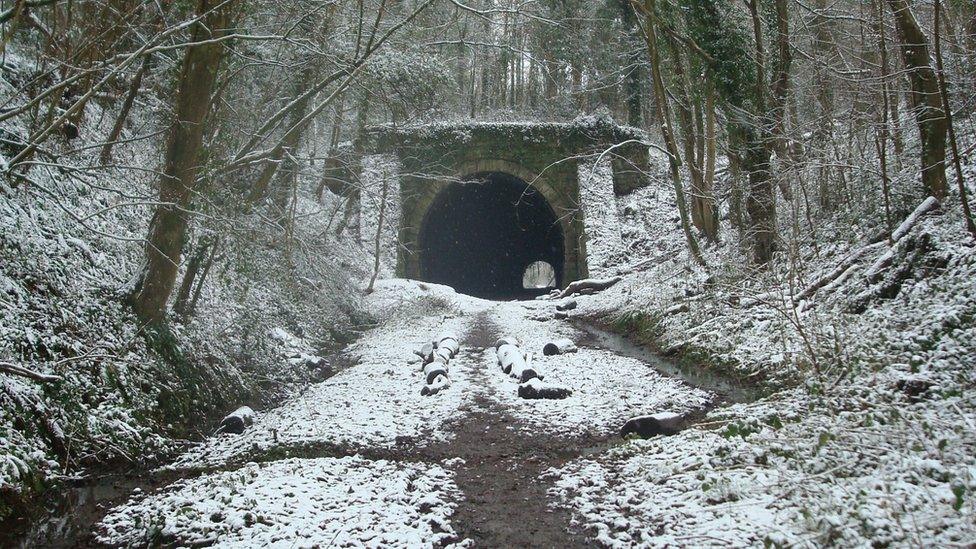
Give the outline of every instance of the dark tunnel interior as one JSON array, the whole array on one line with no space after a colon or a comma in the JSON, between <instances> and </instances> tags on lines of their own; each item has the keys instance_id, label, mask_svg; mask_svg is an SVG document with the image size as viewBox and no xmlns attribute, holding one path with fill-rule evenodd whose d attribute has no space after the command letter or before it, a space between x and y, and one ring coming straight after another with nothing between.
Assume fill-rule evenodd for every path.
<instances>
[{"instance_id":1,"label":"dark tunnel interior","mask_svg":"<svg viewBox=\"0 0 976 549\"><path fill-rule=\"evenodd\" d=\"M420 234L421 272L423 280L448 285L465 294L492 299L510 299L538 295L546 290L523 288L523 275L527 267L535 261L546 261L554 268L556 284L562 284L564 261L564 237L555 213L543 195L520 178L504 173L493 172L477 174L462 182L452 184L439 194L427 212Z\"/></svg>"}]
</instances>

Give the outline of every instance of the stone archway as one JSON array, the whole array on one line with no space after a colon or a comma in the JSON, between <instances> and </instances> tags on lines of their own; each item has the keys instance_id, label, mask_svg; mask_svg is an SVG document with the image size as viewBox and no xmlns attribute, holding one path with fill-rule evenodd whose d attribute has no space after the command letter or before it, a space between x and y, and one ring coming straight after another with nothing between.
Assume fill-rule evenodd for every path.
<instances>
[{"instance_id":1,"label":"stone archway","mask_svg":"<svg viewBox=\"0 0 976 549\"><path fill-rule=\"evenodd\" d=\"M364 154L361 179L364 196L383 196L388 186L391 194L388 222L383 228L382 264L394 266L396 276L417 279L429 278L425 273L422 231L426 217L446 189L477 174L503 174L521 181L537 191L553 213L563 237L561 258L548 258L559 263L553 266L561 273L559 283L565 284L588 276L586 226L599 227L606 224L590 223L595 217L617 215L609 197L626 193L649 184L647 147L641 143L647 138L636 129L617 126L610 119L591 118L569 123L484 123L434 124L412 127L385 127L368 129L355 146ZM361 233L366 240L378 239L376 228L370 225L372 214L364 221ZM587 203L582 198L581 181L586 181ZM517 263L529 257L517 255ZM591 169L598 163L604 167L599 170Z\"/></svg>"},{"instance_id":2,"label":"stone archway","mask_svg":"<svg viewBox=\"0 0 976 549\"><path fill-rule=\"evenodd\" d=\"M576 280L586 276L585 256L581 248L582 237L581 222L579 215L579 198L575 180L567 181L564 173L556 172L539 175L532 170L517 162L503 158L481 158L468 159L455 164L451 173L435 180L415 180L409 177L401 179L401 193L404 207L400 222L399 240L404 249L398 254L397 271L400 276L425 280L421 234L426 218L439 196L452 186L480 174L505 174L523 182L539 193L553 213L562 235L562 255L558 269L560 273L560 282Z\"/></svg>"}]
</instances>

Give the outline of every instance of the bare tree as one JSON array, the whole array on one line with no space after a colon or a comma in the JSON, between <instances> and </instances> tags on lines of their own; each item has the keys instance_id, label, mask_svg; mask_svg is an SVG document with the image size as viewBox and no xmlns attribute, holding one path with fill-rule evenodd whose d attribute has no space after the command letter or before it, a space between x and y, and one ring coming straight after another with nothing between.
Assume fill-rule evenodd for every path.
<instances>
[{"instance_id":1,"label":"bare tree","mask_svg":"<svg viewBox=\"0 0 976 549\"><path fill-rule=\"evenodd\" d=\"M211 105L210 99L217 77L217 69L224 51L224 43L217 40L229 31L228 26L230 15L238 0L200 0L196 12L205 16L202 23L194 25L192 32L194 45L187 49L183 60L178 86L174 121L171 128L159 184L159 204L151 221L146 246L146 263L136 276L129 300L137 316L148 322L159 322L165 319L167 302L174 288L188 222L188 211L194 191L198 188L199 165L204 129L204 122Z\"/></svg>"}]
</instances>

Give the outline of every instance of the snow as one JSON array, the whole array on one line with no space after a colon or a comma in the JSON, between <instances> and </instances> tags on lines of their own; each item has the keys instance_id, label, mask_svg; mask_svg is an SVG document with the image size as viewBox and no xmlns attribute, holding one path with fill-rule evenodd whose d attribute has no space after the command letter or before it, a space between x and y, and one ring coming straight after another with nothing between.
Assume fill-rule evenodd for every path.
<instances>
[{"instance_id":1,"label":"snow","mask_svg":"<svg viewBox=\"0 0 976 549\"><path fill-rule=\"evenodd\" d=\"M568 437L585 435L608 436L617 433L627 417L662 412L683 412L702 409L709 405L713 397L710 393L689 386L678 380L661 374L642 361L600 349L581 347L573 354L544 356L542 350L546 343L560 338L579 339L580 335L570 324L558 321L538 322L531 318L554 309L552 302L499 303L492 312L492 321L510 334L518 334L522 350L532 354L532 365L539 368L545 377L545 382L571 389L573 393L569 398L557 400L525 400L517 397L518 381L507 377L496 365L495 350L485 350L483 362L493 366L489 380L499 399L520 422L521 428L535 432Z\"/></svg>"},{"instance_id":2,"label":"snow","mask_svg":"<svg viewBox=\"0 0 976 549\"><path fill-rule=\"evenodd\" d=\"M580 188L580 198L583 224L586 237L587 266L589 274L595 277L604 276L608 269L619 264L625 252L625 246L620 233L620 224L618 219L617 202L614 195L612 162L609 155L598 161L581 161L577 169Z\"/></svg>"},{"instance_id":3,"label":"snow","mask_svg":"<svg viewBox=\"0 0 976 549\"><path fill-rule=\"evenodd\" d=\"M580 458L548 472L554 504L571 508L576 523L602 546L854 546L965 545L976 535L976 506L970 497L976 480L976 399L970 390L976 382L976 330L970 321L976 314L976 253L961 232L958 207L949 201L942 215L910 216L916 224L891 251L885 243L864 247L863 242L879 228L878 216L865 215L862 227L837 228L837 239L801 240L799 253L805 260L798 275L777 264L766 274L738 270L749 262L725 245L705 249L713 269L707 275L680 258L644 263L618 285L598 295L579 297L578 314L653 321L653 344L677 355L704 356L724 369L782 389L760 401L714 409L695 426L672 436L630 442L606 452ZM675 232L652 224L660 200L650 188L623 199L636 215L623 217L624 230L641 237L630 244L641 249L684 249ZM895 297L879 297L878 283L891 283L896 266L872 267L884 256L896 262L919 246L930 246L921 263L914 265ZM794 305L792 296L830 271L842 275ZM899 381L920 379L932 387L916 398L899 390ZM900 207L906 214L926 205L922 196Z\"/></svg>"},{"instance_id":4,"label":"snow","mask_svg":"<svg viewBox=\"0 0 976 549\"><path fill-rule=\"evenodd\" d=\"M457 491L449 471L436 464L371 461L359 456L341 458L287 459L267 464L250 463L237 470L225 471L175 483L161 491L147 496L135 495L126 503L112 510L97 527L97 541L105 544L130 546L160 543L182 546L204 544L217 547L432 547L454 540L455 534L450 522Z\"/></svg>"},{"instance_id":5,"label":"snow","mask_svg":"<svg viewBox=\"0 0 976 549\"><path fill-rule=\"evenodd\" d=\"M375 154L364 156L362 160L362 171L359 177L362 185L360 208L360 239L373 256L377 235L379 215L382 206L383 214L383 224L380 236L380 256L381 276L385 278L392 277L396 266L401 207L399 177L401 167L398 157L392 154ZM386 194L384 201L384 185Z\"/></svg>"},{"instance_id":6,"label":"snow","mask_svg":"<svg viewBox=\"0 0 976 549\"><path fill-rule=\"evenodd\" d=\"M87 104L81 138L70 143L56 138L43 146L67 168L36 166L28 174L33 182L13 187L9 177L0 177L0 360L46 374L62 375L63 382L41 386L22 378L0 374L0 490L13 496L0 503L0 517L12 511L7 502L27 502L38 487L56 484L57 476L108 463L149 464L177 452L185 438L213 432L213 421L258 394L271 401L294 392L318 374L307 365L364 319L358 290L367 270L364 252L349 238L332 238L328 215L338 200L327 195L321 203L302 193L297 202L295 238L301 245L286 249L260 216L235 216L220 204L238 203L223 196L209 196L193 217L187 253L222 219L234 219L234 230L224 232L218 256L192 318L171 322L171 331L157 339L148 338L124 303L124 293L145 254L143 240L156 196L156 178L165 134L118 145L113 153L122 169L99 166L96 158L115 117L116 103L95 101ZM131 112L124 138L154 133L170 108L154 93L143 95ZM33 53L26 55L16 39L5 50L6 65L0 84L5 93L16 90L9 79L28 80L36 65ZM60 458L33 411L13 403L17 399L47 412L51 430L63 432L70 440L70 460ZM15 140L30 134L28 117L15 117L0 124L0 132ZM297 345L287 345L269 335L275 327L287 332ZM319 173L302 173L304 186L315 186ZM156 75L147 75L147 89L157 89ZM7 93L15 104L23 99Z\"/></svg>"},{"instance_id":7,"label":"snow","mask_svg":"<svg viewBox=\"0 0 976 549\"><path fill-rule=\"evenodd\" d=\"M0 179L0 359L65 378L61 384L45 386L5 374L0 382L0 488L15 499L64 469L44 431L71 438L72 463L150 460L174 449L179 433L169 425L191 411L227 413L272 380L285 386L267 395L252 424L242 435L219 434L185 450L166 473L186 477L152 494L137 493L107 515L97 531L102 543L243 546L438 546L458 541L452 512L464 499L453 480L464 459L430 460L422 452L451 442L454 425L497 402L521 434L553 438L568 449L594 437L609 441L547 471L552 505L569 508L577 525L602 546L963 546L976 538L976 285L976 252L962 229L958 195L947 197L936 214L917 215L934 200L920 195L915 167L891 179L896 244L863 245L889 229L868 169L840 212L810 211L818 234L809 234L786 200L779 209L783 254L764 272L756 272L725 219L720 244L703 244L708 270L689 262L667 176L622 198L613 196L608 159L579 163L589 275L624 279L596 296L580 296L573 314L614 324L679 360L762 384L765 399L711 409L715 395L658 372L642 361L588 345L571 323L552 320L555 301L493 303L463 296L444 286L406 280L382 280L395 270L399 186L388 187L386 218L380 237L380 276L373 294L360 297L369 275L382 183L400 171L393 155L364 158L361 243L335 236L328 213L340 210L338 197L298 198L296 246L271 233L259 216L234 217L219 207L224 195L203 206L188 239L195 246L216 219L234 220L196 316L173 326L172 340L151 345L118 296L139 264L155 176L151 171L86 171L112 117L95 101L86 114L86 136L73 145L50 141L51 153L79 170L31 169L32 184L15 187ZM463 342L478 317L517 339L550 384L574 391L563 400L518 399L516 383L497 368L494 351ZM461 352L450 362L450 385L431 397L420 396L426 382L412 350L446 330L461 337ZM620 442L615 437L627 417L676 418L690 412L696 423L672 436ZM351 364L310 387L307 364L318 361L352 326L370 326L334 365ZM569 124L494 124L492 128L535 139L605 124L599 117L583 117ZM161 142L147 139L117 149L121 164L157 166ZM424 140L448 131L459 144L485 124L412 127L403 131ZM542 345L562 337L578 342L578 353L545 357ZM133 136L160 123L140 104L132 116ZM26 118L16 117L0 128L15 137L27 134ZM315 187L317 166L303 163L302 188ZM15 66L23 61L14 42L6 52ZM826 272L840 276L807 295ZM919 259L906 273L903 259L916 251ZM926 389L913 395L903 389L906 380ZM200 416L196 428L208 434L214 427ZM969 163L964 169L971 189L976 171ZM158 96L144 99L165 114Z\"/></svg>"},{"instance_id":8,"label":"snow","mask_svg":"<svg viewBox=\"0 0 976 549\"><path fill-rule=\"evenodd\" d=\"M715 433L693 430L671 437L632 442L611 451L596 460L581 460L558 472L549 473L556 477L554 493L571 498L578 518L603 547L630 547L636 545L652 547L693 545L743 547L761 545L766 532L776 530L781 519L774 505L776 497L767 491L779 481L774 470L771 476L751 466L727 468L712 458L719 447L733 456L743 450ZM750 499L742 498L744 490L756 495Z\"/></svg>"},{"instance_id":9,"label":"snow","mask_svg":"<svg viewBox=\"0 0 976 549\"><path fill-rule=\"evenodd\" d=\"M412 351L445 329L464 334L465 320L455 315L447 318L420 297L410 300L397 290L404 286L379 283L370 301L377 311L385 311L387 322L368 332L345 352L355 364L268 411L258 414L252 426L242 435L219 435L188 451L173 464L174 468L206 467L246 461L276 450L325 447L344 452L392 448L406 444L429 443L446 440L449 436L444 424L460 414L459 409L470 399L469 378L463 366L473 360L462 344L461 352L451 363L451 385L433 397L421 396L426 381ZM447 300L450 293L442 292L415 290L431 300ZM397 316L390 308L394 302L398 311L421 311L417 317Z\"/></svg>"}]
</instances>

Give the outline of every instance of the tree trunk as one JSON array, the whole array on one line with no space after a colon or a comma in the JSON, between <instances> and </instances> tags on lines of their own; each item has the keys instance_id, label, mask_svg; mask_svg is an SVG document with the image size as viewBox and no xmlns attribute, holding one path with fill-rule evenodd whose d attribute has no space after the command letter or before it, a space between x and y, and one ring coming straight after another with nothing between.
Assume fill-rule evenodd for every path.
<instances>
[{"instance_id":1,"label":"tree trunk","mask_svg":"<svg viewBox=\"0 0 976 549\"><path fill-rule=\"evenodd\" d=\"M674 135L669 104L661 73L654 18L653 17L655 0L645 0L644 8L647 14L645 21L644 37L650 60L652 81L658 118L661 122L661 131L669 156L669 164L671 177L675 192L680 222L693 259L701 265L705 265L697 240L692 232L679 169L680 163L680 155Z\"/></svg>"},{"instance_id":2,"label":"tree trunk","mask_svg":"<svg viewBox=\"0 0 976 549\"><path fill-rule=\"evenodd\" d=\"M191 42L205 42L188 48L183 60L177 92L176 119L171 129L159 185L159 199L162 204L158 206L151 221L147 240L145 265L137 276L129 300L136 314L145 322L160 322L165 319L167 302L174 288L187 225L187 213L193 192L197 187L198 162L202 146L203 124L211 104L211 96L216 79L216 70L224 50L221 42L207 42L225 33L230 13L235 1L227 1L214 10L217 0L199 0L198 13L208 13L203 22L194 26Z\"/></svg>"},{"instance_id":3,"label":"tree trunk","mask_svg":"<svg viewBox=\"0 0 976 549\"><path fill-rule=\"evenodd\" d=\"M372 293L374 285L379 273L382 237L389 183L385 179L382 186L380 207L378 215L377 230L374 242L374 266L372 275L366 291L367 294Z\"/></svg>"},{"instance_id":4,"label":"tree trunk","mask_svg":"<svg viewBox=\"0 0 976 549\"><path fill-rule=\"evenodd\" d=\"M945 155L947 123L942 107L938 84L935 72L930 63L929 43L916 18L906 0L886 0L894 15L901 43L900 50L911 85L912 104L919 132L921 147L921 164L922 182L927 192L941 201L947 194L947 181L945 175Z\"/></svg>"},{"instance_id":5,"label":"tree trunk","mask_svg":"<svg viewBox=\"0 0 976 549\"><path fill-rule=\"evenodd\" d=\"M953 124L951 103L949 99L941 50L939 25L940 21L940 0L935 0L935 31L934 36L935 56L938 73L938 84L943 110L945 114L950 146L953 154L953 164L962 205L965 225L970 235L976 238L976 224L969 206L967 191L962 170L959 151Z\"/></svg>"},{"instance_id":6,"label":"tree trunk","mask_svg":"<svg viewBox=\"0 0 976 549\"><path fill-rule=\"evenodd\" d=\"M196 282L196 287L193 293L193 297L185 311L184 316L189 316L193 314L195 310L202 291L203 286L213 265L220 241L219 237L214 239L210 247L210 252L203 270Z\"/></svg>"},{"instance_id":7,"label":"tree trunk","mask_svg":"<svg viewBox=\"0 0 976 549\"><path fill-rule=\"evenodd\" d=\"M703 230L707 238L714 243L719 240L719 213L715 203L714 187L716 154L716 123L714 97L714 91L710 82L707 85L704 118L704 170L701 189L702 199L701 203L703 223Z\"/></svg>"},{"instance_id":8,"label":"tree trunk","mask_svg":"<svg viewBox=\"0 0 976 549\"><path fill-rule=\"evenodd\" d=\"M787 97L790 85L790 73L792 61L790 42L789 17L786 0L775 0L775 9L777 21L776 42L776 56L773 68L774 72L772 84L770 117L777 155L784 159L788 158L785 130Z\"/></svg>"},{"instance_id":9,"label":"tree trunk","mask_svg":"<svg viewBox=\"0 0 976 549\"><path fill-rule=\"evenodd\" d=\"M210 245L209 239L205 238L201 238L197 247L187 265L186 271L174 302L173 309L176 314L182 316L186 315L189 300L194 284L206 257L207 257Z\"/></svg>"},{"instance_id":10,"label":"tree trunk","mask_svg":"<svg viewBox=\"0 0 976 549\"><path fill-rule=\"evenodd\" d=\"M767 140L760 136L759 130L746 124L738 123L732 128L730 138L742 151L741 157L743 170L748 174L748 186L749 192L746 198L746 213L749 220L748 235L752 241L754 262L761 265L769 262L776 249L776 221L774 189L770 163L770 153Z\"/></svg>"},{"instance_id":11,"label":"tree trunk","mask_svg":"<svg viewBox=\"0 0 976 549\"><path fill-rule=\"evenodd\" d=\"M831 170L825 166L829 161L828 144L833 137L834 107L834 92L830 70L825 70L825 66L833 66L836 56L830 24L824 13L827 9L827 0L817 0L816 11L812 24L814 33L813 50L818 59L814 66L814 76L815 94L818 111L819 127L814 131L813 140L818 147L817 153L820 161L817 178L818 182L818 200L822 210L831 211L834 207L831 184Z\"/></svg>"},{"instance_id":12,"label":"tree trunk","mask_svg":"<svg viewBox=\"0 0 976 549\"><path fill-rule=\"evenodd\" d=\"M138 94L144 76L151 64L151 55L146 55L143 59L142 63L134 76L113 127L100 153L100 163L104 165L111 161L111 155L114 144L120 137L129 113L134 102Z\"/></svg>"}]
</instances>

